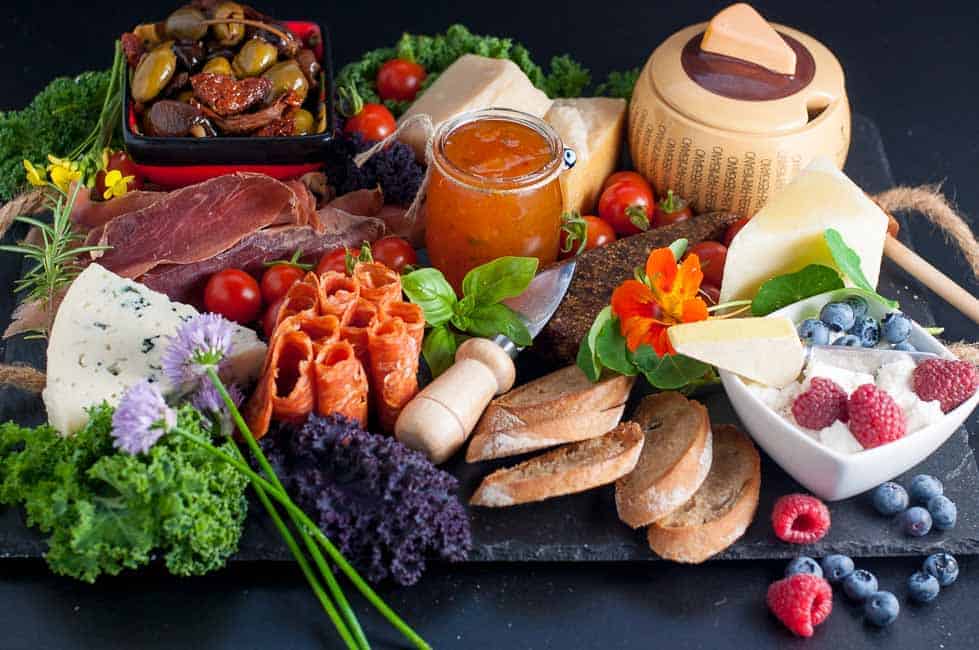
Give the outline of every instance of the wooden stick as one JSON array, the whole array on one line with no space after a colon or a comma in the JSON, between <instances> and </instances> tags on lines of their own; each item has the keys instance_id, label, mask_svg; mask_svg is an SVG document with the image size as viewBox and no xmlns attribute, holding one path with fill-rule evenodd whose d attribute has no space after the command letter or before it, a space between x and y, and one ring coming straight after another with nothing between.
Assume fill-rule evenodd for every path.
<instances>
[{"instance_id":1,"label":"wooden stick","mask_svg":"<svg viewBox=\"0 0 979 650\"><path fill-rule=\"evenodd\" d=\"M884 253L899 266L955 308L979 324L979 300L894 237L888 236L885 242Z\"/></svg>"}]
</instances>

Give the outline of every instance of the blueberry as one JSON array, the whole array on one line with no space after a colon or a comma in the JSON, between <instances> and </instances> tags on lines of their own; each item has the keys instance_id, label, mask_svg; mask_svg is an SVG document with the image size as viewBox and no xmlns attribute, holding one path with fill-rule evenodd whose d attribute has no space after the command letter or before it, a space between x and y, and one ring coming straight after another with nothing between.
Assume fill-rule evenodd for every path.
<instances>
[{"instance_id":1,"label":"blueberry","mask_svg":"<svg viewBox=\"0 0 979 650\"><path fill-rule=\"evenodd\" d=\"M938 596L940 589L940 585L937 579L932 575L922 570L911 575L908 580L908 585L909 597L913 600L919 603L926 603L932 601Z\"/></svg>"},{"instance_id":2,"label":"blueberry","mask_svg":"<svg viewBox=\"0 0 979 650\"><path fill-rule=\"evenodd\" d=\"M798 326L798 333L802 342L814 345L826 345L829 341L829 329L822 321L812 318L804 321Z\"/></svg>"},{"instance_id":3,"label":"blueberry","mask_svg":"<svg viewBox=\"0 0 979 650\"><path fill-rule=\"evenodd\" d=\"M899 351L910 352L915 352L918 350L913 345L906 341L893 345L891 349Z\"/></svg>"},{"instance_id":4,"label":"blueberry","mask_svg":"<svg viewBox=\"0 0 979 650\"><path fill-rule=\"evenodd\" d=\"M905 534L916 537L920 537L925 535L931 530L932 524L932 518L929 512L925 508L918 506L914 506L902 512L898 517L898 521Z\"/></svg>"},{"instance_id":5,"label":"blueberry","mask_svg":"<svg viewBox=\"0 0 979 650\"><path fill-rule=\"evenodd\" d=\"M802 573L815 575L819 577L823 577L823 572L819 564L813 559L807 556L800 556L793 559L786 567L785 572L786 577L796 574Z\"/></svg>"},{"instance_id":6,"label":"blueberry","mask_svg":"<svg viewBox=\"0 0 979 650\"><path fill-rule=\"evenodd\" d=\"M855 295L847 298L843 301L851 307L855 318L859 319L867 314L869 306L866 300L860 296Z\"/></svg>"},{"instance_id":7,"label":"blueberry","mask_svg":"<svg viewBox=\"0 0 979 650\"><path fill-rule=\"evenodd\" d=\"M833 345L849 347L861 347L862 343L860 338L852 334L847 334L841 337L840 337L834 341Z\"/></svg>"},{"instance_id":8,"label":"blueberry","mask_svg":"<svg viewBox=\"0 0 979 650\"><path fill-rule=\"evenodd\" d=\"M891 312L884 317L881 322L881 329L884 340L892 344L896 344L904 342L910 335L911 331L911 322L909 318L900 312Z\"/></svg>"},{"instance_id":9,"label":"blueberry","mask_svg":"<svg viewBox=\"0 0 979 650\"><path fill-rule=\"evenodd\" d=\"M880 338L880 329L878 323L872 317L864 316L860 316L855 319L855 323L848 331L848 333L858 337L863 347L872 348L876 346Z\"/></svg>"},{"instance_id":10,"label":"blueberry","mask_svg":"<svg viewBox=\"0 0 979 650\"><path fill-rule=\"evenodd\" d=\"M854 572L854 562L850 557L840 554L833 554L823 558L821 566L824 576L830 583L837 583L842 581Z\"/></svg>"},{"instance_id":11,"label":"blueberry","mask_svg":"<svg viewBox=\"0 0 979 650\"><path fill-rule=\"evenodd\" d=\"M887 516L892 516L906 509L909 504L909 497L907 491L900 485L894 482L887 482L877 487L872 494L872 500L874 508L881 514Z\"/></svg>"},{"instance_id":12,"label":"blueberry","mask_svg":"<svg viewBox=\"0 0 979 650\"><path fill-rule=\"evenodd\" d=\"M878 582L875 576L867 570L860 569L854 571L843 580L843 590L847 597L856 601L863 601L870 597L878 588Z\"/></svg>"},{"instance_id":13,"label":"blueberry","mask_svg":"<svg viewBox=\"0 0 979 650\"><path fill-rule=\"evenodd\" d=\"M870 595L864 604L864 613L867 620L874 625L882 627L889 625L897 619L900 608L898 600L892 593L885 591L878 591Z\"/></svg>"},{"instance_id":14,"label":"blueberry","mask_svg":"<svg viewBox=\"0 0 979 650\"><path fill-rule=\"evenodd\" d=\"M951 554L945 553L936 553L925 559L923 566L923 570L936 578L938 582L942 587L946 587L954 583L958 576L959 572L959 567L957 561Z\"/></svg>"},{"instance_id":15,"label":"blueberry","mask_svg":"<svg viewBox=\"0 0 979 650\"><path fill-rule=\"evenodd\" d=\"M933 476L924 474L914 475L909 484L909 493L912 503L918 505L926 505L930 499L943 494L943 486L940 480Z\"/></svg>"},{"instance_id":16,"label":"blueberry","mask_svg":"<svg viewBox=\"0 0 979 650\"><path fill-rule=\"evenodd\" d=\"M824 305L820 312L820 320L824 323L832 330L838 332L842 332L847 330L854 325L854 315L852 307L849 304L841 302L832 302Z\"/></svg>"},{"instance_id":17,"label":"blueberry","mask_svg":"<svg viewBox=\"0 0 979 650\"><path fill-rule=\"evenodd\" d=\"M957 508L954 502L943 495L939 495L931 498L928 502L927 509L932 518L934 527L938 530L945 531L954 527L957 519Z\"/></svg>"}]
</instances>

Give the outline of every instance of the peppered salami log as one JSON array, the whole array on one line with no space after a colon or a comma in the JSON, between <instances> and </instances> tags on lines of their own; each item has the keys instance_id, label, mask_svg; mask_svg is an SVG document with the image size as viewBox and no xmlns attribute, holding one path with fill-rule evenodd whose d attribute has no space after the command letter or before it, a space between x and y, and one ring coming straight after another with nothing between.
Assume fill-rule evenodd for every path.
<instances>
[{"instance_id":1,"label":"peppered salami log","mask_svg":"<svg viewBox=\"0 0 979 650\"><path fill-rule=\"evenodd\" d=\"M609 304L612 292L623 280L633 277L634 268L643 266L651 249L667 246L677 239L686 238L691 245L702 241L720 239L728 226L741 217L724 211L700 215L688 220L622 239L603 247L586 252L579 256L576 271L565 298L549 322L535 340L530 350L549 364L563 365L574 363L580 343L600 310Z\"/></svg>"}]
</instances>

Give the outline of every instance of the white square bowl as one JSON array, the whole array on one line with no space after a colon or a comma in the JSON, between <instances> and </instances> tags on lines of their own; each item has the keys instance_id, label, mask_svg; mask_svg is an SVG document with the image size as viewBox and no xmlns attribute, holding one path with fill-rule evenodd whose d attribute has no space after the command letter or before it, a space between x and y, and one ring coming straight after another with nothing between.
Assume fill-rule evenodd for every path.
<instances>
[{"instance_id":1,"label":"white square bowl","mask_svg":"<svg viewBox=\"0 0 979 650\"><path fill-rule=\"evenodd\" d=\"M840 453L824 445L772 410L755 395L738 375L722 370L719 374L732 405L755 442L794 479L820 498L831 501L845 499L868 490L905 472L925 459L946 441L963 424L979 403L979 392L935 423L888 444L850 454ZM771 314L790 318L795 323L817 315L823 304L853 295L847 288L814 296L781 309ZM955 358L948 349L914 321L909 341L920 351L933 353L948 358ZM870 314L879 320L889 310L878 303L871 303Z\"/></svg>"}]
</instances>

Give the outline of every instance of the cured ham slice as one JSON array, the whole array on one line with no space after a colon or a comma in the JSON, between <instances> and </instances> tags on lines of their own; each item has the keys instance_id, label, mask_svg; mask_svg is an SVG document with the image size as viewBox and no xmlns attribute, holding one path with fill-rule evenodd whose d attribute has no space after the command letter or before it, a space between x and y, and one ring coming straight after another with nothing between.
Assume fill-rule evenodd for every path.
<instances>
[{"instance_id":1,"label":"cured ham slice","mask_svg":"<svg viewBox=\"0 0 979 650\"><path fill-rule=\"evenodd\" d=\"M368 336L370 330L377 320L378 310L374 304L363 299L359 299L351 310L349 320L341 329L341 338L351 343L354 348L357 357L366 367L369 356L368 349Z\"/></svg>"},{"instance_id":2,"label":"cured ham slice","mask_svg":"<svg viewBox=\"0 0 979 650\"><path fill-rule=\"evenodd\" d=\"M384 265L377 263L360 263L355 267L353 275L360 285L360 294L362 298L378 306L390 301L400 301L402 297L401 279L398 273Z\"/></svg>"},{"instance_id":3,"label":"cured ham slice","mask_svg":"<svg viewBox=\"0 0 979 650\"><path fill-rule=\"evenodd\" d=\"M319 306L321 313L335 315L343 325L348 322L353 309L360 297L360 286L356 279L346 276L345 274L331 271L321 276L319 284Z\"/></svg>"},{"instance_id":4,"label":"cured ham slice","mask_svg":"<svg viewBox=\"0 0 979 650\"><path fill-rule=\"evenodd\" d=\"M70 214L70 219L80 230L85 231L105 225L118 216L146 208L166 196L165 192L135 190L107 201L93 201L88 190L84 189L78 193Z\"/></svg>"},{"instance_id":5,"label":"cured ham slice","mask_svg":"<svg viewBox=\"0 0 979 650\"><path fill-rule=\"evenodd\" d=\"M355 420L364 427L367 423L368 411L368 380L363 366L357 358L353 346L344 340L324 345L317 354L314 370L316 397L316 413L324 416L337 413Z\"/></svg>"},{"instance_id":6,"label":"cured ham slice","mask_svg":"<svg viewBox=\"0 0 979 650\"><path fill-rule=\"evenodd\" d=\"M405 324L408 332L412 337L420 350L422 345L426 323L423 310L417 304L401 301L389 302L382 306L380 319L384 321L394 318L402 320Z\"/></svg>"},{"instance_id":7,"label":"cured ham slice","mask_svg":"<svg viewBox=\"0 0 979 650\"><path fill-rule=\"evenodd\" d=\"M419 348L403 321L396 317L385 321L379 321L370 330L368 336L369 360L369 375L379 424L384 432L392 432L398 416L403 408L418 392L417 374L419 362Z\"/></svg>"}]
</instances>

